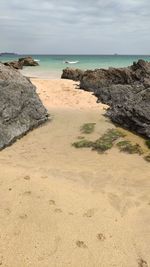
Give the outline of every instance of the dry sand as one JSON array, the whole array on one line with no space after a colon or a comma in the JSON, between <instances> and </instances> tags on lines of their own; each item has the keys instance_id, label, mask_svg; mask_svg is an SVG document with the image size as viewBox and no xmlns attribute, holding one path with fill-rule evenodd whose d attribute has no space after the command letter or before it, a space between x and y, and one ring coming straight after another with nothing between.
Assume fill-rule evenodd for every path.
<instances>
[{"instance_id":1,"label":"dry sand","mask_svg":"<svg viewBox=\"0 0 150 267\"><path fill-rule=\"evenodd\" d=\"M81 133L79 129L84 122L97 122L95 132L91 135L91 139L104 133L106 129L114 127L102 114L104 113L104 105L96 104L96 99L90 93L75 89L78 85L74 82L65 80L41 80L33 79L34 84L38 87L38 93L52 116L52 120L41 127L31 132L12 146L0 152L0 265L7 267L111 267L146 267L150 266L150 173L150 165L139 156L123 154L114 148L102 155L88 149L75 149L71 145Z\"/></svg>"}]
</instances>

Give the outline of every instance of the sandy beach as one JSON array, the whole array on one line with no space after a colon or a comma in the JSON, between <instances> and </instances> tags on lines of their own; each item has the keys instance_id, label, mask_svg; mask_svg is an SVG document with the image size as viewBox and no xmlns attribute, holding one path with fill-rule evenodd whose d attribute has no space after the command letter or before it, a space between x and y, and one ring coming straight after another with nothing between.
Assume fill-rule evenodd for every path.
<instances>
[{"instance_id":1,"label":"sandy beach","mask_svg":"<svg viewBox=\"0 0 150 267\"><path fill-rule=\"evenodd\" d=\"M127 155L114 148L104 154L100 154L87 148L81 149L74 148L71 144L81 135L80 130L81 125L90 122L96 123L96 128L89 138L94 139L115 126L104 116L106 106L96 102L96 98L90 93L78 89L78 83L68 80L47 80L31 79L37 88L38 93L42 101L49 111L50 119L47 123L31 132L11 146L0 152L0 266L11 267L126 267L150 267L150 255L149 251L150 243L150 164L138 155ZM137 138L140 143L144 142L141 138L130 134L131 138Z\"/></svg>"}]
</instances>

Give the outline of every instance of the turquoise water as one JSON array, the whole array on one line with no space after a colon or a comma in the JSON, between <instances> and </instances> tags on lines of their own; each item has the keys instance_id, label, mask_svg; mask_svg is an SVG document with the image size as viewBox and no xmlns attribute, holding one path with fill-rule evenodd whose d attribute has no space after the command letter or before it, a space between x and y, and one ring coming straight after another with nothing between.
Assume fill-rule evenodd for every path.
<instances>
[{"instance_id":1,"label":"turquoise water","mask_svg":"<svg viewBox=\"0 0 150 267\"><path fill-rule=\"evenodd\" d=\"M101 68L116 67L123 67L131 65L133 61L137 61L139 59L143 59L149 61L150 61L150 56L142 55L32 55L33 58L39 60L39 62L40 66L36 67L25 67L23 71L22 70L23 74L31 77L50 78L60 78L63 69L67 67L75 68L79 68L84 70L89 69ZM20 57L22 57L25 55L18 56L10 55L8 56L1 56L0 59L1 62L16 60ZM65 61L78 61L78 63L74 64L66 64Z\"/></svg>"}]
</instances>

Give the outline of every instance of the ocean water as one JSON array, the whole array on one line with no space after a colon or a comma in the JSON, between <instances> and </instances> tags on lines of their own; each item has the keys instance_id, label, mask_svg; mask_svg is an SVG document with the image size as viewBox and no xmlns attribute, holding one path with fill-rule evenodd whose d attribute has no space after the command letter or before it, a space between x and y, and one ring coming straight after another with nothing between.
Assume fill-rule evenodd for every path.
<instances>
[{"instance_id":1,"label":"ocean water","mask_svg":"<svg viewBox=\"0 0 150 267\"><path fill-rule=\"evenodd\" d=\"M25 75L31 77L48 78L53 79L62 77L61 76L62 70L67 67L75 68L79 68L84 70L89 69L103 68L116 67L125 67L130 65L135 61L139 59L143 59L147 61L150 61L150 55L96 55L31 55L34 59L38 60L40 65L36 67L24 67L24 68L21 72ZM21 57L28 56L26 55L9 55L5 56L0 56L0 61L2 62L16 60ZM69 64L64 62L66 61L78 61L78 63L74 64Z\"/></svg>"}]
</instances>

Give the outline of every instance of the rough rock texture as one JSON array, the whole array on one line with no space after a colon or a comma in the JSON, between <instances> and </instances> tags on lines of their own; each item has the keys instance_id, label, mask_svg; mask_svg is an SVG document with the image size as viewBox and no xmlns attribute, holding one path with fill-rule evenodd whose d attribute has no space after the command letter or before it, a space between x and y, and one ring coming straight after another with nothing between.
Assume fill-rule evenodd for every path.
<instances>
[{"instance_id":1,"label":"rough rock texture","mask_svg":"<svg viewBox=\"0 0 150 267\"><path fill-rule=\"evenodd\" d=\"M93 71L89 70L84 72L80 79L80 88L85 89L83 90L93 91L97 97L99 101L109 105L110 107L107 114L114 122L119 124L136 132L150 138L150 63L143 60L139 60L138 62L129 67L125 68L109 68L108 70L104 69L98 69Z\"/></svg>"},{"instance_id":2,"label":"rough rock texture","mask_svg":"<svg viewBox=\"0 0 150 267\"><path fill-rule=\"evenodd\" d=\"M36 61L31 57L23 57L25 58L21 58L17 61L20 63L24 66L38 66L39 65L37 61Z\"/></svg>"},{"instance_id":3,"label":"rough rock texture","mask_svg":"<svg viewBox=\"0 0 150 267\"><path fill-rule=\"evenodd\" d=\"M66 68L65 70L64 68L61 78L64 79L70 79L76 81L77 81L81 80L82 74L83 76L84 71L80 70L81 69L76 69Z\"/></svg>"},{"instance_id":4,"label":"rough rock texture","mask_svg":"<svg viewBox=\"0 0 150 267\"><path fill-rule=\"evenodd\" d=\"M0 150L9 145L17 139L25 134L30 130L38 126L44 122L48 119L48 115L47 111L41 102L37 94L36 93L36 89L28 79L24 77L17 71L9 67L7 67L0 63Z\"/></svg>"},{"instance_id":5,"label":"rough rock texture","mask_svg":"<svg viewBox=\"0 0 150 267\"><path fill-rule=\"evenodd\" d=\"M31 57L24 57L26 58L21 58L17 61L7 62L4 63L4 65L17 69L23 69L24 66L37 66L39 65L38 62L37 62Z\"/></svg>"},{"instance_id":6,"label":"rough rock texture","mask_svg":"<svg viewBox=\"0 0 150 267\"><path fill-rule=\"evenodd\" d=\"M22 64L17 61L14 61L10 62L5 62L4 65L7 66L11 67L15 69L22 69L23 68Z\"/></svg>"},{"instance_id":7,"label":"rough rock texture","mask_svg":"<svg viewBox=\"0 0 150 267\"><path fill-rule=\"evenodd\" d=\"M101 88L115 84L130 85L137 85L138 87L139 83L145 87L149 87L150 83L150 63L143 60L139 60L136 64L135 61L132 66L125 68L115 68L103 69L99 69L92 71L91 70L85 71L80 80L81 82L81 86L85 89L90 90L90 86L92 91L97 88Z\"/></svg>"}]
</instances>

